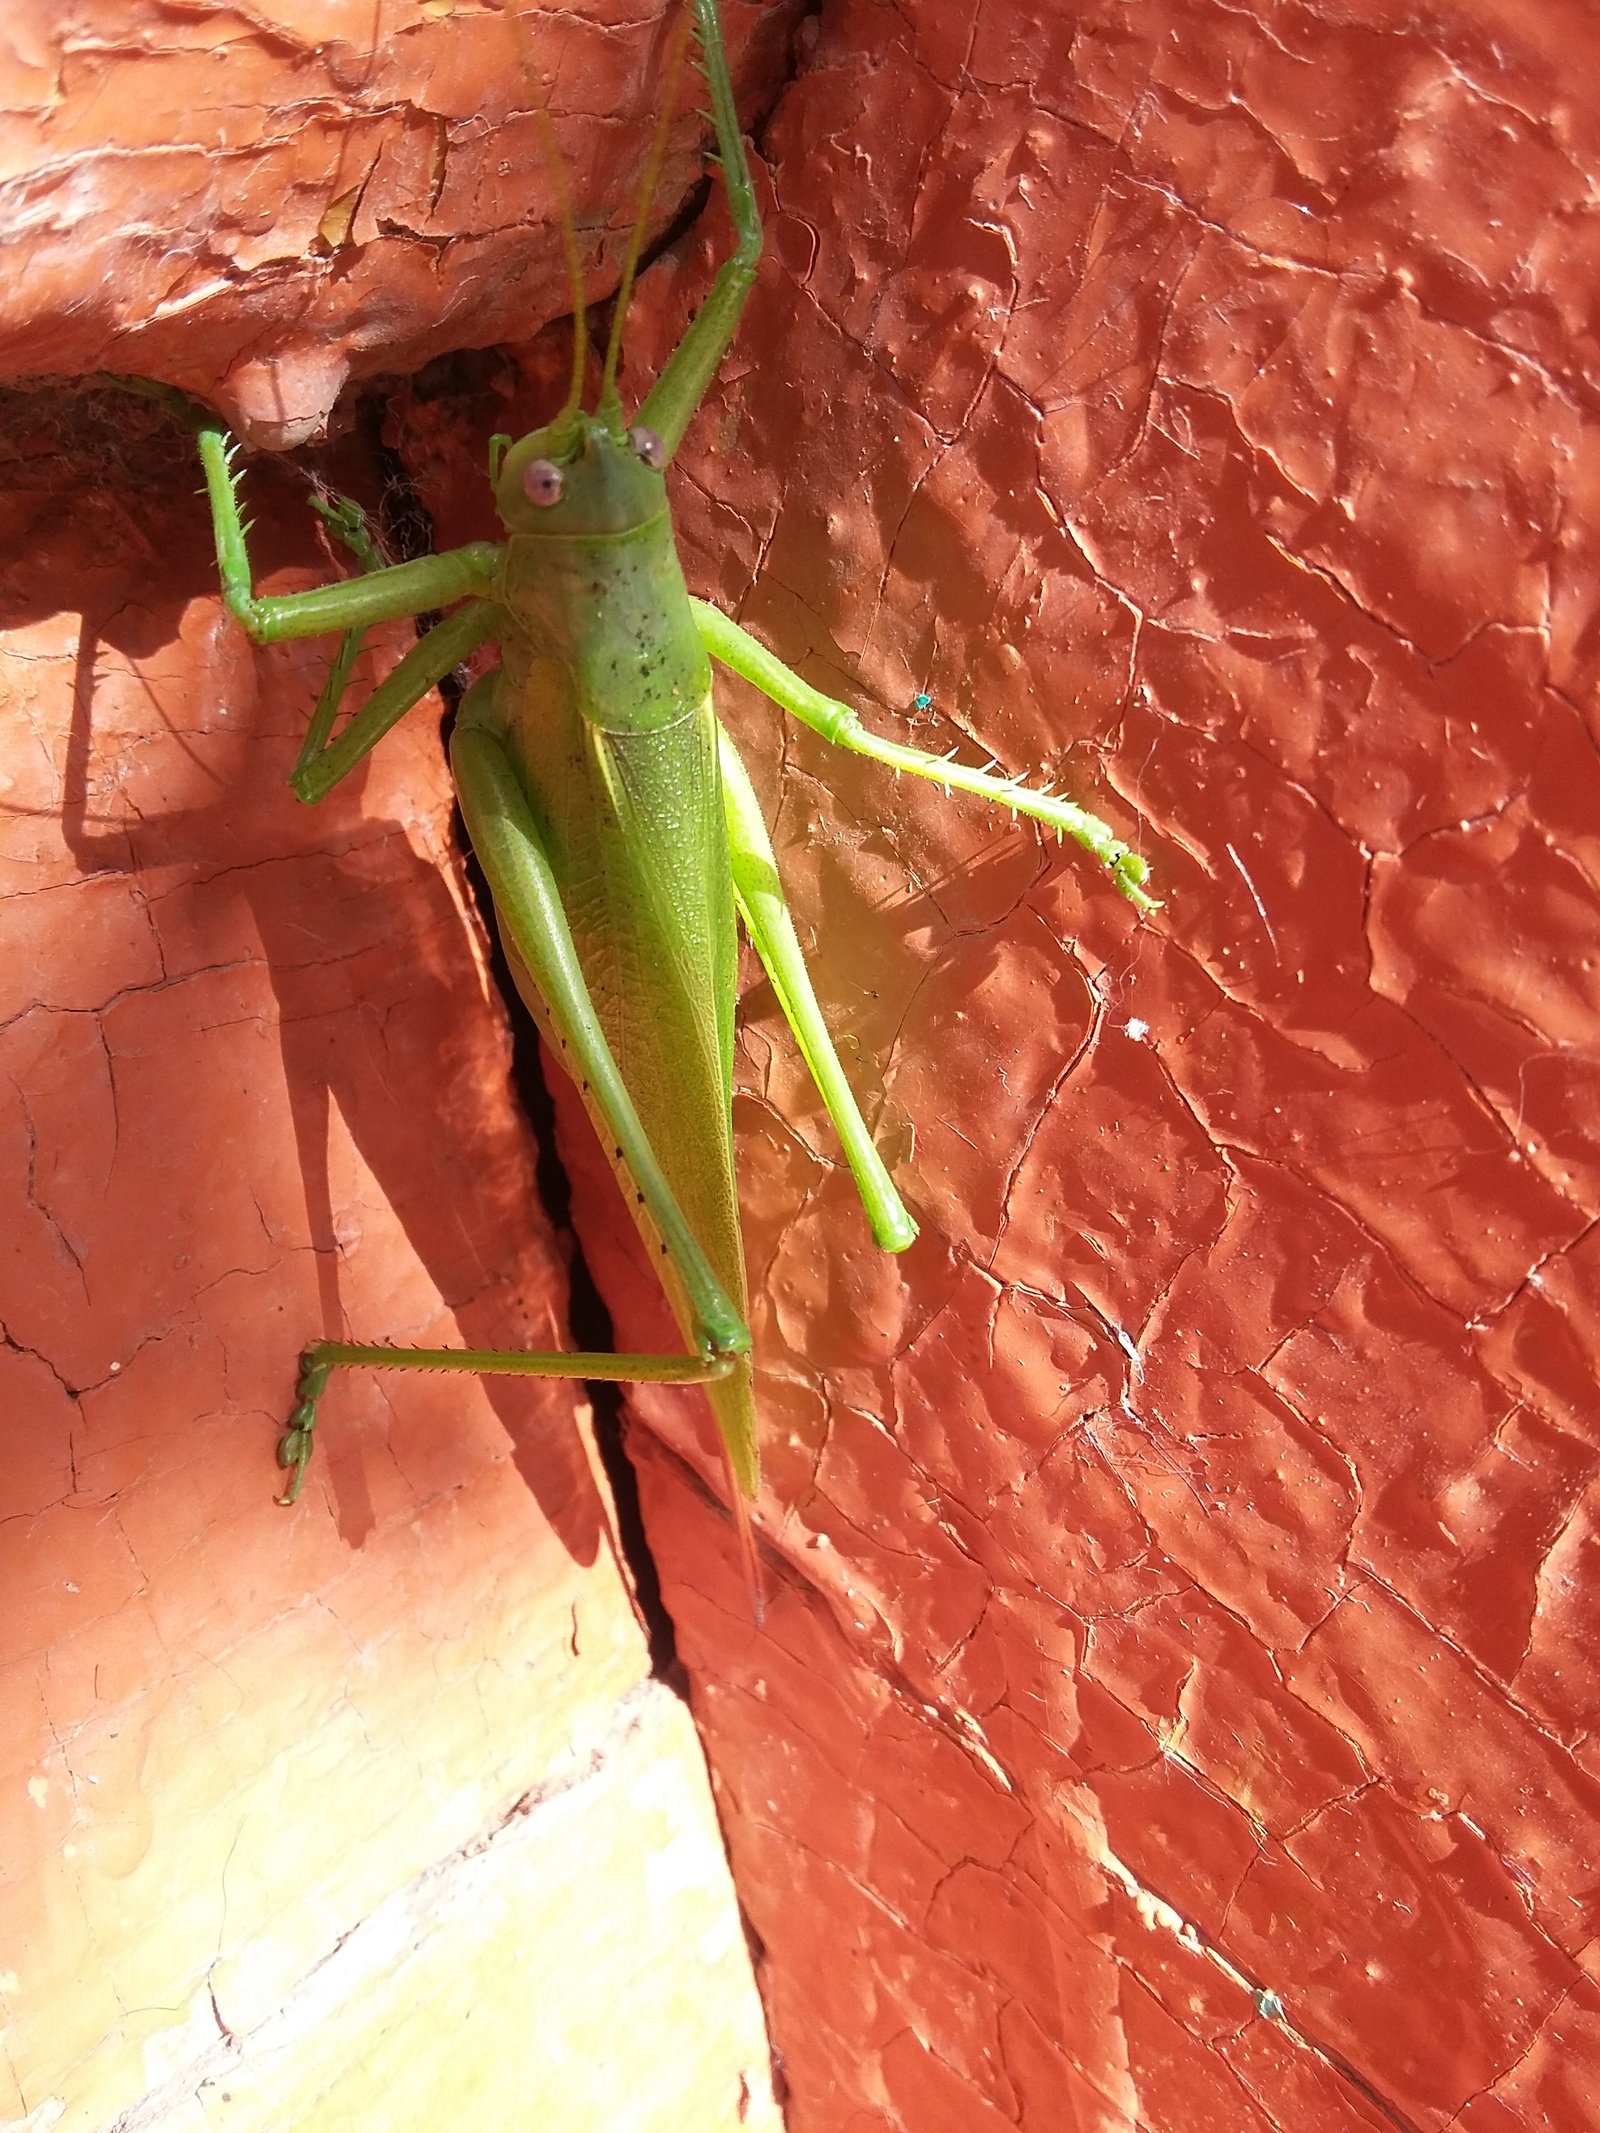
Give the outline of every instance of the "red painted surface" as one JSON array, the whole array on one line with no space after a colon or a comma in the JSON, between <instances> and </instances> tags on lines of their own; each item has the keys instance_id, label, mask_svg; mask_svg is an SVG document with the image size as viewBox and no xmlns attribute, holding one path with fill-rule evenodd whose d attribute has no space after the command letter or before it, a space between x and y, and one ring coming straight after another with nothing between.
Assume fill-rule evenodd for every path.
<instances>
[{"instance_id":1,"label":"red painted surface","mask_svg":"<svg viewBox=\"0 0 1600 2133\"><path fill-rule=\"evenodd\" d=\"M0 374L70 378L101 369L160 378L206 396L252 442L278 449L318 436L346 383L411 371L443 352L526 336L570 307L558 212L529 87L496 0L268 0L242 14L224 8L176 16L106 0L84 0L70 12L16 9L0 62L9 134L0 191L0 227L16 239L0 299ZM586 277L597 296L613 289L630 227L632 180L651 138L670 10L579 0L556 9L525 8L530 46L565 163ZM762 106L777 83L795 7L730 0L725 13L735 76L748 105ZM678 202L700 175L695 125L685 110L666 159L662 199Z\"/></svg>"},{"instance_id":2,"label":"red painted surface","mask_svg":"<svg viewBox=\"0 0 1600 2133\"><path fill-rule=\"evenodd\" d=\"M1596 1942L1596 1199L1600 1189L1594 220L1600 39L1586 8L1448 4L1400 22L1384 9L861 4L826 11L763 138L768 255L742 334L678 463L676 495L692 583L889 731L1055 777L1140 839L1166 907L1141 924L1082 861L989 814L846 764L732 687L724 701L765 796L822 993L925 1233L900 1262L874 1254L769 992L748 973L738 1107L766 1431L769 1624L752 1627L692 1402L657 1396L633 1442L791 2089L794 2133L1439 2129L1582 2128L1600 2106L1600 1942ZM630 1344L661 1335L585 1128L566 1122L582 1234ZM414 397L393 419L448 540L481 508L440 440L488 426L482 407ZM720 209L646 278L631 376L648 377L726 243Z\"/></svg>"},{"instance_id":3,"label":"red painted surface","mask_svg":"<svg viewBox=\"0 0 1600 2133\"><path fill-rule=\"evenodd\" d=\"M1448 7L1405 29L1382 11L853 6L836 10L770 131L772 260L683 484L699 577L814 679L851 690L930 741L1049 770L1140 835L1166 908L1141 926L1079 864L986 817L844 769L741 702L834 1014L882 1067L889 1130L916 1129L906 1180L925 1237L897 1267L866 1249L831 1156L762 990L747 1000L743 1106L779 1578L766 1634L752 1631L721 1530L662 1453L645 1450L650 1505L793 2088L795 2133L986 2127L1581 2128L1600 2110L1595 1718L1600 962L1593 265L1596 29L1587 15Z\"/></svg>"}]
</instances>

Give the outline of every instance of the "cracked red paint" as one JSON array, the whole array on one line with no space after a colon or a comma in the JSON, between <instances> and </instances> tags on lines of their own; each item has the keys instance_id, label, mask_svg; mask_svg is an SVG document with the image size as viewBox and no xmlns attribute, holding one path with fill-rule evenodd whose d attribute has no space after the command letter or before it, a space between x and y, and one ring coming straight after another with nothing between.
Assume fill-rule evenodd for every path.
<instances>
[{"instance_id":1,"label":"cracked red paint","mask_svg":"<svg viewBox=\"0 0 1600 2133\"><path fill-rule=\"evenodd\" d=\"M100 369L164 379L210 398L242 434L270 448L318 435L347 381L414 370L440 352L526 336L570 307L558 216L527 86L498 5L431 0L321 0L309 10L288 0L174 25L90 0L66 18L19 25L0 59L13 142L0 192L0 225L27 239L0 295L0 375L71 377ZM613 287L631 219L627 178L649 145L669 14L657 4L636 15L595 0L554 10L527 9L554 127L567 163L586 274L598 293ZM794 8L730 0L729 41L741 90L759 104L775 85ZM699 171L692 123L674 134L662 198L681 200Z\"/></svg>"},{"instance_id":2,"label":"cracked red paint","mask_svg":"<svg viewBox=\"0 0 1600 2133\"><path fill-rule=\"evenodd\" d=\"M802 2128L1022 2126L1576 2127L1594 2117L1594 1621L1597 920L1592 251L1600 133L1571 91L1593 22L1457 6L1408 31L1360 11L877 6L839 9L770 130L773 254L718 400L679 465L699 579L823 685L855 689L885 720L1052 773L1142 831L1166 908L1137 928L1074 859L853 770L739 703L836 1016L883 1065L886 1123L925 1236L886 1284L859 1243L760 989L746 1003L747 1103L767 1110L749 1202L772 1430L770 1532L799 1583L781 1586L767 1638L740 1628L737 1585L706 1567L714 1525L663 1455L646 1450L654 1518ZM967 1766L954 1838L924 1825L952 1754Z\"/></svg>"},{"instance_id":3,"label":"cracked red paint","mask_svg":"<svg viewBox=\"0 0 1600 2133\"><path fill-rule=\"evenodd\" d=\"M1597 1196L1597 413L1595 23L1583 5L1461 0L1399 26L1387 8L844 1L826 13L764 137L768 255L740 337L675 470L690 575L809 675L897 732L1056 777L1142 839L1166 908L1140 925L1081 862L992 817L847 764L730 686L725 705L757 772L830 1016L856 1035L861 1081L925 1234L902 1262L875 1255L768 992L749 973L738 1108L767 1440L770 1623L752 1628L727 1533L685 1470L715 1467L687 1402L656 1396L634 1445L790 2085L793 2133L939 2133L945 2128L1502 2132L1587 2125L1600 2097L1595 1895ZM481 368L475 393L402 396L390 423L449 541L482 529L477 434L530 403L547 350ZM665 1336L586 1126L564 1116L587 1248L632 1343ZM645 278L630 375L649 376L725 247L719 209ZM447 302L349 359L391 369L464 338ZM109 886L100 940L148 956L147 916ZM73 1196L60 1194L40 1247L71 1253ZM42 1449L29 1486L61 1486Z\"/></svg>"}]
</instances>

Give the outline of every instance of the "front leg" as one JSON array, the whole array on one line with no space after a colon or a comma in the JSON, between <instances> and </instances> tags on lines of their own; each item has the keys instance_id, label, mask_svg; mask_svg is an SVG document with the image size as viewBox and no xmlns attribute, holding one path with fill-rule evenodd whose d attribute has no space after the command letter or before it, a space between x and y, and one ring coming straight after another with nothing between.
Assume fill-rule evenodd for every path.
<instances>
[{"instance_id":1,"label":"front leg","mask_svg":"<svg viewBox=\"0 0 1600 2133\"><path fill-rule=\"evenodd\" d=\"M440 555L364 573L353 579L293 595L257 598L253 592L244 525L239 511L234 460L238 448L218 418L198 409L194 423L211 506L225 603L257 643L266 644L287 639L362 628L381 621L410 618L492 591L500 557L498 545L475 542Z\"/></svg>"},{"instance_id":2,"label":"front leg","mask_svg":"<svg viewBox=\"0 0 1600 2133\"><path fill-rule=\"evenodd\" d=\"M493 592L501 551L496 543L476 542L448 552L389 567L367 568L356 578L293 595L258 598L254 594L246 540L247 528L240 513L235 465L238 447L219 417L181 391L146 380L118 377L112 382L165 405L194 431L206 480L225 604L257 644L362 629L381 621L411 618ZM352 545L343 529L331 519L333 530Z\"/></svg>"},{"instance_id":3,"label":"front leg","mask_svg":"<svg viewBox=\"0 0 1600 2133\"><path fill-rule=\"evenodd\" d=\"M501 611L481 596L493 588L501 551L495 544L479 543L398 566L385 566L359 507L349 499L313 500L331 535L353 552L360 576L300 594L261 599L254 596L234 463L237 447L219 418L178 389L135 378L115 381L165 406L195 431L207 484L225 603L257 643L342 631L343 639L321 692L290 780L300 799L317 802L357 764L410 707L483 642L499 633ZM386 677L335 742L328 739L367 627L455 605L465 599L470 603L429 630Z\"/></svg>"}]
</instances>

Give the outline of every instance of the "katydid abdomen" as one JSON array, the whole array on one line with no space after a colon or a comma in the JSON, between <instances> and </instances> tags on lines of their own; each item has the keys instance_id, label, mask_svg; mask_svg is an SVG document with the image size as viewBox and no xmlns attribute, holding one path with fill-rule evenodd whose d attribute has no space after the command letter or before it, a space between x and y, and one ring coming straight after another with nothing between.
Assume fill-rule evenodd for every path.
<instances>
[{"instance_id":1,"label":"katydid abdomen","mask_svg":"<svg viewBox=\"0 0 1600 2133\"><path fill-rule=\"evenodd\" d=\"M663 499L659 511L620 531L579 537L521 533L507 542L500 583L502 667L483 717L500 734L543 835L588 991L613 1056L674 1197L739 1318L748 1311L731 1122L737 936L709 663L694 623ZM580 1073L576 1076L688 1343L704 1347L708 1334L607 1124L606 1111ZM756 1485L755 1412L749 1364L742 1357L731 1374L705 1387L740 1490L752 1494ZM501 928L520 990L558 1051L564 1044L502 914ZM615 447L591 438L595 458Z\"/></svg>"}]
</instances>

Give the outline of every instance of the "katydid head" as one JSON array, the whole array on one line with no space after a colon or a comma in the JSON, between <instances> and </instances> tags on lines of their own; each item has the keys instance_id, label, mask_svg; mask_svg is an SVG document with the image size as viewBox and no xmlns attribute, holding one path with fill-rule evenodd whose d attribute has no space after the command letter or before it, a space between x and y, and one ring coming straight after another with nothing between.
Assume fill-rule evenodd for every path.
<instances>
[{"instance_id":1,"label":"katydid head","mask_svg":"<svg viewBox=\"0 0 1600 2133\"><path fill-rule=\"evenodd\" d=\"M663 441L652 429L625 426L614 399L612 414L564 413L554 422L527 435L507 449L496 477L496 505L503 523L512 535L555 535L566 537L625 532L659 515L666 507L664 472L667 454Z\"/></svg>"}]
</instances>

